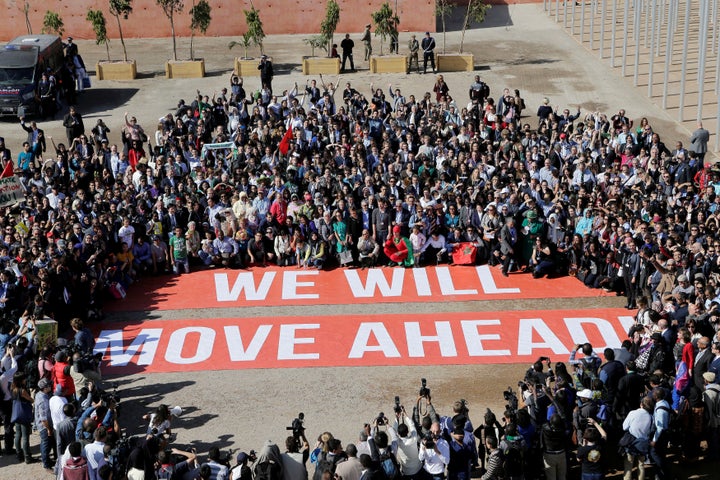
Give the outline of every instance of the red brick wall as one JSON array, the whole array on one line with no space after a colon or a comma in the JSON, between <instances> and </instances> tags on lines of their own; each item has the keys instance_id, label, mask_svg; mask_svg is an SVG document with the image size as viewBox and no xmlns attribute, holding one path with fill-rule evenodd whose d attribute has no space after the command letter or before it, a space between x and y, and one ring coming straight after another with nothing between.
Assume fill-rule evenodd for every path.
<instances>
[{"instance_id":1,"label":"red brick wall","mask_svg":"<svg viewBox=\"0 0 720 480\"><path fill-rule=\"evenodd\" d=\"M265 34L317 33L324 14L326 2L302 0L254 0L255 7L260 10ZM60 14L64 22L66 34L78 39L94 39L90 23L85 19L88 9L101 9L105 15L108 23L108 31L111 38L118 38L118 29L114 18L109 15L106 0L71 0L43 3L38 0L30 0L30 20L34 34L40 32L45 11L49 8ZM123 34L127 37L170 37L169 22L154 0L133 0L133 11L128 20L122 22ZM249 8L249 0L209 0L212 7L212 21L207 36L238 36L246 31L243 9ZM401 31L435 31L434 0L397 0ZM370 13L379 9L384 0L338 0L341 11L337 34L361 32L366 24L371 22ZM0 34L0 40L6 41L27 33L24 15L22 11L23 0L0 0L0 11L4 12ZM178 36L189 36L189 12L193 0L185 0L185 9L175 18L176 32ZM395 8L395 0L389 0L391 7Z\"/></svg>"}]
</instances>

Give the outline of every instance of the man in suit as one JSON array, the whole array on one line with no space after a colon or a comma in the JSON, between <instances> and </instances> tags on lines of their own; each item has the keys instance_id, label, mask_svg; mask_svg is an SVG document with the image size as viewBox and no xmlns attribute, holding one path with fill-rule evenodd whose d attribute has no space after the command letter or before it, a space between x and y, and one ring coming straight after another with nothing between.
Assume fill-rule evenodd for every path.
<instances>
[{"instance_id":1,"label":"man in suit","mask_svg":"<svg viewBox=\"0 0 720 480\"><path fill-rule=\"evenodd\" d=\"M702 161L704 161L704 158L707 151L707 145L709 141L710 134L708 130L704 129L701 121L698 121L697 125L697 129L692 133L690 140L690 145L689 150L695 153L698 158Z\"/></svg>"},{"instance_id":2,"label":"man in suit","mask_svg":"<svg viewBox=\"0 0 720 480\"><path fill-rule=\"evenodd\" d=\"M696 355L693 370L693 380L696 387L701 391L704 389L703 373L707 372L714 358L713 354L709 347L710 345L710 339L707 337L701 337L697 342L698 352Z\"/></svg>"},{"instance_id":3,"label":"man in suit","mask_svg":"<svg viewBox=\"0 0 720 480\"><path fill-rule=\"evenodd\" d=\"M38 129L36 122L32 121L29 126L25 124L24 117L20 117L21 127L28 133L27 140L31 147L31 150L37 158L41 158L43 153L46 151L46 143L43 129Z\"/></svg>"},{"instance_id":4,"label":"man in suit","mask_svg":"<svg viewBox=\"0 0 720 480\"><path fill-rule=\"evenodd\" d=\"M399 226L401 230L401 236L405 237L409 236L410 232L409 226L410 214L408 210L404 208L402 200L396 200L394 209L391 215L391 226Z\"/></svg>"},{"instance_id":5,"label":"man in suit","mask_svg":"<svg viewBox=\"0 0 720 480\"><path fill-rule=\"evenodd\" d=\"M500 231L500 252L502 256L502 274L507 277L510 267L510 263L516 254L515 250L518 239L518 235L515 226L515 221L513 217L509 217L506 221L506 223Z\"/></svg>"}]
</instances>

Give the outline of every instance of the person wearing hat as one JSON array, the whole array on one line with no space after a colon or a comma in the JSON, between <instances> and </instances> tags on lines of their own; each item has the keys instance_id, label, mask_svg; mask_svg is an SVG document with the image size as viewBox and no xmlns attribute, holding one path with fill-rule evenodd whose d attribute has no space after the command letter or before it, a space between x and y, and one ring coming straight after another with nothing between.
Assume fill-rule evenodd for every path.
<instances>
[{"instance_id":1,"label":"person wearing hat","mask_svg":"<svg viewBox=\"0 0 720 480\"><path fill-rule=\"evenodd\" d=\"M423 73L426 73L428 60L429 60L431 64L432 72L435 73L435 67L434 50L436 46L435 40L430 34L430 32L425 32L425 36L421 43L421 47L423 51Z\"/></svg>"},{"instance_id":2,"label":"person wearing hat","mask_svg":"<svg viewBox=\"0 0 720 480\"><path fill-rule=\"evenodd\" d=\"M392 230L392 237L385 242L383 251L390 261L389 266L399 265L398 266L412 267L414 264L414 257L412 244L408 238L402 236L401 232L401 228L399 225L395 225Z\"/></svg>"},{"instance_id":3,"label":"person wearing hat","mask_svg":"<svg viewBox=\"0 0 720 480\"><path fill-rule=\"evenodd\" d=\"M252 471L248 464L250 457L246 452L242 451L243 452L238 453L236 459L236 464L230 469L229 474L229 480L252 480ZM285 467L284 460L282 465Z\"/></svg>"},{"instance_id":4,"label":"person wearing hat","mask_svg":"<svg viewBox=\"0 0 720 480\"><path fill-rule=\"evenodd\" d=\"M52 381L46 378L42 378L38 383L38 391L35 396L34 405L34 424L40 435L40 449L43 466L46 470L52 471L53 464L50 459L50 452L54 443L54 436L49 402L52 389ZM28 457L25 462L30 463Z\"/></svg>"},{"instance_id":5,"label":"person wearing hat","mask_svg":"<svg viewBox=\"0 0 720 480\"><path fill-rule=\"evenodd\" d=\"M371 24L367 24L363 33L361 40L364 45L364 51L365 55L364 57L365 61L369 61L371 54L372 56L371 32L370 33Z\"/></svg>"}]
</instances>

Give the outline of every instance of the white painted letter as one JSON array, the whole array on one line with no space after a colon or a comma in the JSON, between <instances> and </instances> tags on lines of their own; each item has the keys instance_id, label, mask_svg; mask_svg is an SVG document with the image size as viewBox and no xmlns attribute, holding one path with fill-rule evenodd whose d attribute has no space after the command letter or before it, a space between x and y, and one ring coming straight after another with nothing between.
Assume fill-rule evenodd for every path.
<instances>
[{"instance_id":1,"label":"white painted letter","mask_svg":"<svg viewBox=\"0 0 720 480\"><path fill-rule=\"evenodd\" d=\"M299 282L297 277L304 275L319 275L319 271L315 270L303 271L293 271L285 270L283 273L282 299L286 300L307 299L318 299L320 294L314 293L309 293L301 294L297 293L298 287L315 287L315 282Z\"/></svg>"},{"instance_id":2,"label":"white painted letter","mask_svg":"<svg viewBox=\"0 0 720 480\"><path fill-rule=\"evenodd\" d=\"M225 326L224 328L229 354L230 360L234 362L241 361L254 361L265 342L272 328L272 325L260 325L248 345L246 350L243 343L239 326Z\"/></svg>"},{"instance_id":3,"label":"white painted letter","mask_svg":"<svg viewBox=\"0 0 720 480\"><path fill-rule=\"evenodd\" d=\"M448 267L436 267L435 271L437 276L441 291L443 296L458 295L477 295L477 289L457 290L455 288Z\"/></svg>"},{"instance_id":4,"label":"white painted letter","mask_svg":"<svg viewBox=\"0 0 720 480\"><path fill-rule=\"evenodd\" d=\"M199 363L208 359L212 354L216 332L212 328L206 327L184 327L173 332L169 340L169 344L165 356L165 360L171 363L183 365ZM195 352L191 357L182 357L182 352L184 344L188 334L197 333L200 335Z\"/></svg>"},{"instance_id":5,"label":"white painted letter","mask_svg":"<svg viewBox=\"0 0 720 480\"><path fill-rule=\"evenodd\" d=\"M468 352L471 357L482 356L511 356L510 350L486 350L481 343L486 340L491 341L501 340L500 335L495 333L481 334L478 331L478 327L482 326L497 325L501 325L500 319L491 319L487 320L461 320L461 326L463 331Z\"/></svg>"},{"instance_id":6,"label":"white painted letter","mask_svg":"<svg viewBox=\"0 0 720 480\"><path fill-rule=\"evenodd\" d=\"M519 323L518 346L518 355L533 355L533 349L551 349L556 354L569 354L568 350L542 319L537 318L533 319L520 319ZM533 332L536 331L544 341L536 343L533 342Z\"/></svg>"},{"instance_id":7,"label":"white painted letter","mask_svg":"<svg viewBox=\"0 0 720 480\"><path fill-rule=\"evenodd\" d=\"M389 285L384 272L388 270L372 268L367 271L367 277L365 285L362 284L357 270L343 270L351 290L355 298L370 298L374 297L376 288L379 289L381 297L398 297L402 295L403 284L405 269L399 268L392 269L392 283Z\"/></svg>"},{"instance_id":8,"label":"white painted letter","mask_svg":"<svg viewBox=\"0 0 720 480\"><path fill-rule=\"evenodd\" d=\"M281 325L280 329L278 349L278 360L296 360L319 359L319 353L307 353L303 354L295 353L294 346L301 344L315 344L315 337L304 337L298 338L295 336L296 330L313 329L319 329L321 324L291 324L289 325Z\"/></svg>"},{"instance_id":9,"label":"white painted letter","mask_svg":"<svg viewBox=\"0 0 720 480\"><path fill-rule=\"evenodd\" d=\"M457 356L457 351L455 345L450 322L446 321L435 321L436 336L423 336L421 335L419 322L406 322L405 327L408 350L409 357L425 357L423 342L437 342L440 347L440 352L442 357L453 357Z\"/></svg>"},{"instance_id":10,"label":"white painted letter","mask_svg":"<svg viewBox=\"0 0 720 480\"><path fill-rule=\"evenodd\" d=\"M417 292L418 296L431 296L432 294L429 282L427 273L427 269L423 267L424 268L415 268L411 270L413 274Z\"/></svg>"},{"instance_id":11,"label":"white painted letter","mask_svg":"<svg viewBox=\"0 0 720 480\"><path fill-rule=\"evenodd\" d=\"M496 285L490 269L488 265L476 266L476 271L484 293L489 294L513 294L522 292L519 288L498 288Z\"/></svg>"},{"instance_id":12,"label":"white painted letter","mask_svg":"<svg viewBox=\"0 0 720 480\"><path fill-rule=\"evenodd\" d=\"M133 339L129 346L125 350L122 330L105 330L101 331L96 341L94 349L94 353L109 354L109 367L120 367L127 366L135 355L140 351L136 365L141 366L147 366L152 365L157 349L160 337L163 331L163 328L151 329L142 329Z\"/></svg>"},{"instance_id":13,"label":"white painted letter","mask_svg":"<svg viewBox=\"0 0 720 480\"><path fill-rule=\"evenodd\" d=\"M382 322L369 322L360 324L350 352L347 358L362 358L366 352L382 352L386 358L398 358L401 356L386 328ZM367 345L371 334L373 334L378 341L378 345Z\"/></svg>"},{"instance_id":14,"label":"white painted letter","mask_svg":"<svg viewBox=\"0 0 720 480\"><path fill-rule=\"evenodd\" d=\"M605 343L604 345L593 345L594 350L601 352L606 348L616 348L620 347L621 343L616 332L611 323L604 319L598 318L564 318L564 321L570 334L574 344L582 344L590 341L589 340L583 328L583 324L589 324L596 325Z\"/></svg>"},{"instance_id":15,"label":"white painted letter","mask_svg":"<svg viewBox=\"0 0 720 480\"><path fill-rule=\"evenodd\" d=\"M256 288L252 272L239 272L231 290L229 287L229 282L228 275L223 273L215 273L214 276L216 292L216 297L218 302L233 302L238 300L241 292L245 292L245 300L250 301L261 301L266 299L270 287L275 277L275 272L264 272L260 285Z\"/></svg>"}]
</instances>

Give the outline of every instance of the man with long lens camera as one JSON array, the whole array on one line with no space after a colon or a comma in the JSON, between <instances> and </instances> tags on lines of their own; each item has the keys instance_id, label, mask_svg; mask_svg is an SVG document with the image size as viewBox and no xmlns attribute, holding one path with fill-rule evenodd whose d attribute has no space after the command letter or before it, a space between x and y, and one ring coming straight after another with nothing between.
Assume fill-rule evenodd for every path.
<instances>
[{"instance_id":1,"label":"man with long lens camera","mask_svg":"<svg viewBox=\"0 0 720 480\"><path fill-rule=\"evenodd\" d=\"M430 434L431 424L441 421L432 404L430 390L427 386L426 378L421 380L421 386L415 407L413 409L413 421L419 430L420 438L424 438Z\"/></svg>"},{"instance_id":2,"label":"man with long lens camera","mask_svg":"<svg viewBox=\"0 0 720 480\"><path fill-rule=\"evenodd\" d=\"M397 458L401 471L404 480L418 480L422 472L422 463L419 459L419 455L417 431L414 423L407 415L404 408L400 403L399 397L396 396L394 408L396 419L393 423L392 427L397 433Z\"/></svg>"},{"instance_id":3,"label":"man with long lens camera","mask_svg":"<svg viewBox=\"0 0 720 480\"><path fill-rule=\"evenodd\" d=\"M450 460L449 446L446 440L441 437L441 428L439 422L434 422L431 426L429 435L423 437L420 447L419 454L419 460L424 462L423 468L432 480L445 480L445 469Z\"/></svg>"}]
</instances>

